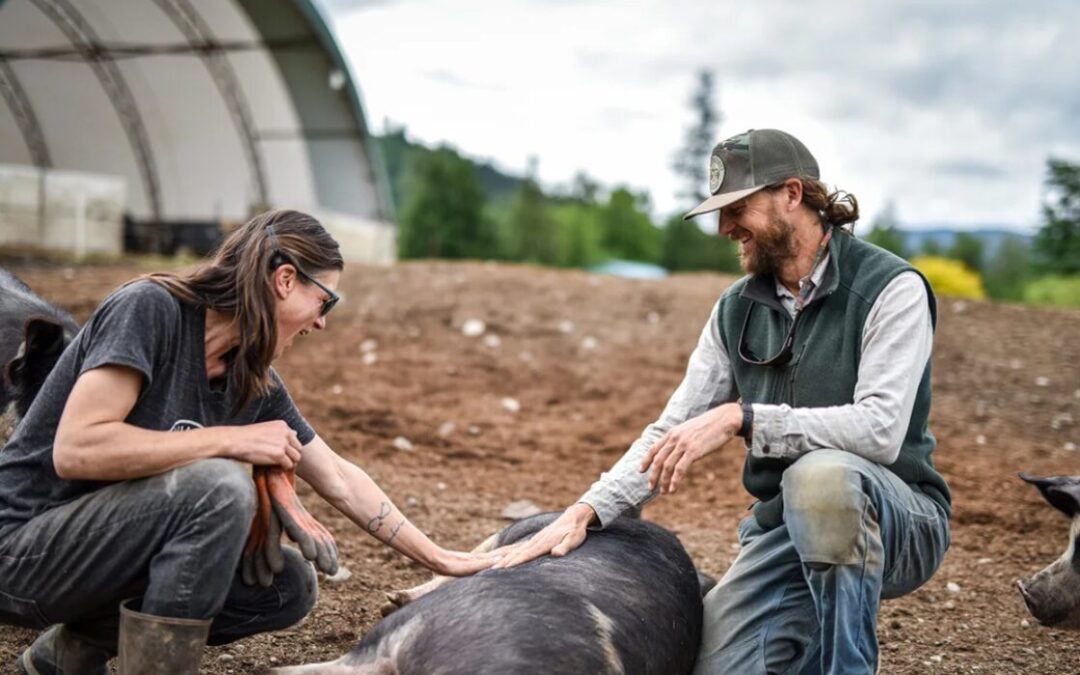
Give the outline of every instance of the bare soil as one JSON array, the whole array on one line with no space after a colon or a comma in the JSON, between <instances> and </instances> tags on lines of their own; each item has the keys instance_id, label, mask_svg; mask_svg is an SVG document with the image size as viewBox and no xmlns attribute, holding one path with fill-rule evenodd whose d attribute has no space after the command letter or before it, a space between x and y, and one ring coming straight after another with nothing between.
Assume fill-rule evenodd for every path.
<instances>
[{"instance_id":1,"label":"bare soil","mask_svg":"<svg viewBox=\"0 0 1080 675\"><path fill-rule=\"evenodd\" d=\"M678 382L713 302L733 278L714 275L682 275L659 281L638 281L511 265L423 262L384 268L350 268L341 283L346 299L332 315L326 332L301 339L278 367L305 416L334 449L367 470L421 528L444 545L466 550L506 524L499 512L513 500L528 499L546 509L559 509L576 498L615 461L660 410ZM940 443L935 459L954 491L953 540L943 567L925 587L904 598L883 603L879 625L883 673L1080 673L1080 634L1042 628L1029 618L1012 583L1058 557L1067 545L1068 522L1015 476L1018 471L1046 474L1080 474L1080 312L946 299L942 299L934 360L933 429ZM324 583L316 610L299 627L207 651L203 673L248 673L268 666L325 660L340 655L377 622L384 592L413 585L427 578L426 571L373 540L302 486L309 509L335 532L350 579ZM737 441L695 466L686 489L650 504L644 515L676 531L701 569L719 577L737 554L735 526L751 500L739 483L743 446ZM45 297L69 309L81 322L114 286L148 269L135 264L73 267L15 265L12 269ZM13 658L34 638L31 630L0 627L0 672L13 672ZM461 327L470 318L486 322L486 336L466 337ZM408 451L394 447L399 436L412 443ZM521 409L509 411L503 399L514 398Z\"/></svg>"}]
</instances>

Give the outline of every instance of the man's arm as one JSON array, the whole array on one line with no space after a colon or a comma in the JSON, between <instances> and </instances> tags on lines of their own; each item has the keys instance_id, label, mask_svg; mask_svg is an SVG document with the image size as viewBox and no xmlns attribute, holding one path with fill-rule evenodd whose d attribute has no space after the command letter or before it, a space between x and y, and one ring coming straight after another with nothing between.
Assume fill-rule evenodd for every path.
<instances>
[{"instance_id":1,"label":"man's arm","mask_svg":"<svg viewBox=\"0 0 1080 675\"><path fill-rule=\"evenodd\" d=\"M727 353L720 338L717 317L719 302L714 307L689 360L685 377L670 399L659 419L649 425L612 469L601 476L584 496L553 522L522 544L518 545L494 567L511 567L548 554L562 556L577 548L585 540L588 526L596 524L603 528L626 509L642 505L656 496L657 492L649 487L649 475L642 470L642 461L657 442L668 435L669 431L688 420L699 417L719 404L734 398L733 382Z\"/></svg>"},{"instance_id":2,"label":"man's arm","mask_svg":"<svg viewBox=\"0 0 1080 675\"><path fill-rule=\"evenodd\" d=\"M754 404L753 439L748 443L751 454L758 457L795 458L816 449L829 448L844 450L887 466L896 460L910 420L919 384L932 351L933 330L926 288L920 276L913 272L904 272L897 276L880 294L867 317L862 338L862 350L853 404L840 406L812 408L795 408L785 405Z\"/></svg>"},{"instance_id":3,"label":"man's arm","mask_svg":"<svg viewBox=\"0 0 1080 675\"><path fill-rule=\"evenodd\" d=\"M318 494L372 536L435 572L449 576L462 576L488 568L498 559L496 554L469 554L446 550L432 541L400 512L381 488L359 467L336 454L318 435L303 448L302 457L297 467L297 474L312 486Z\"/></svg>"},{"instance_id":4,"label":"man's arm","mask_svg":"<svg viewBox=\"0 0 1080 675\"><path fill-rule=\"evenodd\" d=\"M734 398L733 382L728 354L720 338L717 316L719 302L710 314L688 363L684 379L672 395L659 418L649 425L618 462L600 477L578 502L590 505L603 528L626 509L643 505L656 496L657 490L650 489L648 475L641 470L642 460L653 446L672 428Z\"/></svg>"}]
</instances>

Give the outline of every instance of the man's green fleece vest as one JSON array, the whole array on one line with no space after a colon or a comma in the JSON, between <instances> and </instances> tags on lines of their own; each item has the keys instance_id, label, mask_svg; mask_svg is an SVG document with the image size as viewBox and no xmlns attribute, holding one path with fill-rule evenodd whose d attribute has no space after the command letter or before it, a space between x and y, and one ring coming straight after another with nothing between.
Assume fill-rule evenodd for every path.
<instances>
[{"instance_id":1,"label":"man's green fleece vest","mask_svg":"<svg viewBox=\"0 0 1080 675\"><path fill-rule=\"evenodd\" d=\"M740 339L746 322L743 349L754 361L770 358L780 350L792 320L777 298L773 276L745 277L726 290L720 301L718 318L721 337L731 362L736 390L744 402L789 405L793 407L826 407L853 403L860 361L864 323L878 295L900 272L915 269L891 253L837 230L830 240L828 266L814 299L805 307L795 337L792 360L781 366L751 365L739 356ZM950 510L951 498L947 485L935 468L931 456L936 443L927 426L931 402L931 366L928 362L920 381L912 415L897 461L887 467L904 481ZM762 527L769 529L782 523L781 474L793 460L752 457L748 452L743 475L744 486L758 500L753 513ZM932 321L936 326L936 304L932 290L926 283Z\"/></svg>"}]
</instances>

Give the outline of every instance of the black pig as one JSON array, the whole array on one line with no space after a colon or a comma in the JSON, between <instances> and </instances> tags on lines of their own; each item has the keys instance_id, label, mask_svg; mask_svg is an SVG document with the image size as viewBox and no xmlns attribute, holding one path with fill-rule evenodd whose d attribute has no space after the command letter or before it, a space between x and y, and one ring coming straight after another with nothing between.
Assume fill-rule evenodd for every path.
<instances>
[{"instance_id":1,"label":"black pig","mask_svg":"<svg viewBox=\"0 0 1080 675\"><path fill-rule=\"evenodd\" d=\"M1060 558L1033 576L1016 582L1028 610L1042 625L1066 629L1080 629L1080 526L1080 476L1035 477L1020 473L1022 479L1038 488L1048 502L1072 520L1068 549Z\"/></svg>"},{"instance_id":2,"label":"black pig","mask_svg":"<svg viewBox=\"0 0 1080 675\"><path fill-rule=\"evenodd\" d=\"M8 271L0 268L0 414L13 404L16 418L23 417L61 354L77 333L79 327L69 314L51 305L33 293L27 285Z\"/></svg>"},{"instance_id":3,"label":"black pig","mask_svg":"<svg viewBox=\"0 0 1080 675\"><path fill-rule=\"evenodd\" d=\"M544 557L510 569L484 571L474 576L451 580L439 578L407 593L411 602L382 620L348 653L334 662L276 669L274 675L413 675L437 673L441 675L563 675L631 673L642 675L680 675L691 672L699 645L702 623L702 591L695 568L676 536L653 523L621 517L602 531L591 532L583 545L563 558ZM524 540L548 524L559 514L542 514L514 523L480 547L484 550Z\"/></svg>"}]
</instances>

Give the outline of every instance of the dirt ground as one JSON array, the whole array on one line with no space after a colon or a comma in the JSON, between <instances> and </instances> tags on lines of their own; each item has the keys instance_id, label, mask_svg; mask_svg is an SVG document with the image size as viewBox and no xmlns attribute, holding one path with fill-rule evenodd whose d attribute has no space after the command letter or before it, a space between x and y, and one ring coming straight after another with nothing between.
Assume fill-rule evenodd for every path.
<instances>
[{"instance_id":1,"label":"dirt ground","mask_svg":"<svg viewBox=\"0 0 1080 675\"><path fill-rule=\"evenodd\" d=\"M690 274L657 281L638 281L509 265L427 262L348 270L341 285L346 299L331 317L327 331L301 339L279 366L292 394L312 425L336 450L366 469L416 524L445 546L467 549L507 523L499 514L513 500L528 499L548 510L563 507L580 495L656 417L678 381L713 302L732 277ZM1041 474L1080 473L1080 312L942 299L934 359L935 399L931 425L940 442L935 459L954 491L953 540L943 567L927 585L908 597L883 603L879 625L883 673L1080 673L1080 634L1041 628L1029 618L1012 583L1059 556L1067 544L1068 522L1015 476L1018 470ZM377 622L383 592L427 579L424 570L374 541L306 490L307 506L337 535L348 580L323 583L319 604L303 625L207 652L203 672L218 675L337 657ZM751 500L739 484L742 444L736 441L696 466L684 490L650 504L644 515L676 531L700 568L719 577L736 556L735 526ZM14 271L47 298L71 310L81 322L113 287L148 268L144 265L77 267L12 266ZM33 637L29 630L0 627L0 672L9 672L14 657ZM472 318L486 323L484 336L467 337L461 327Z\"/></svg>"}]
</instances>

